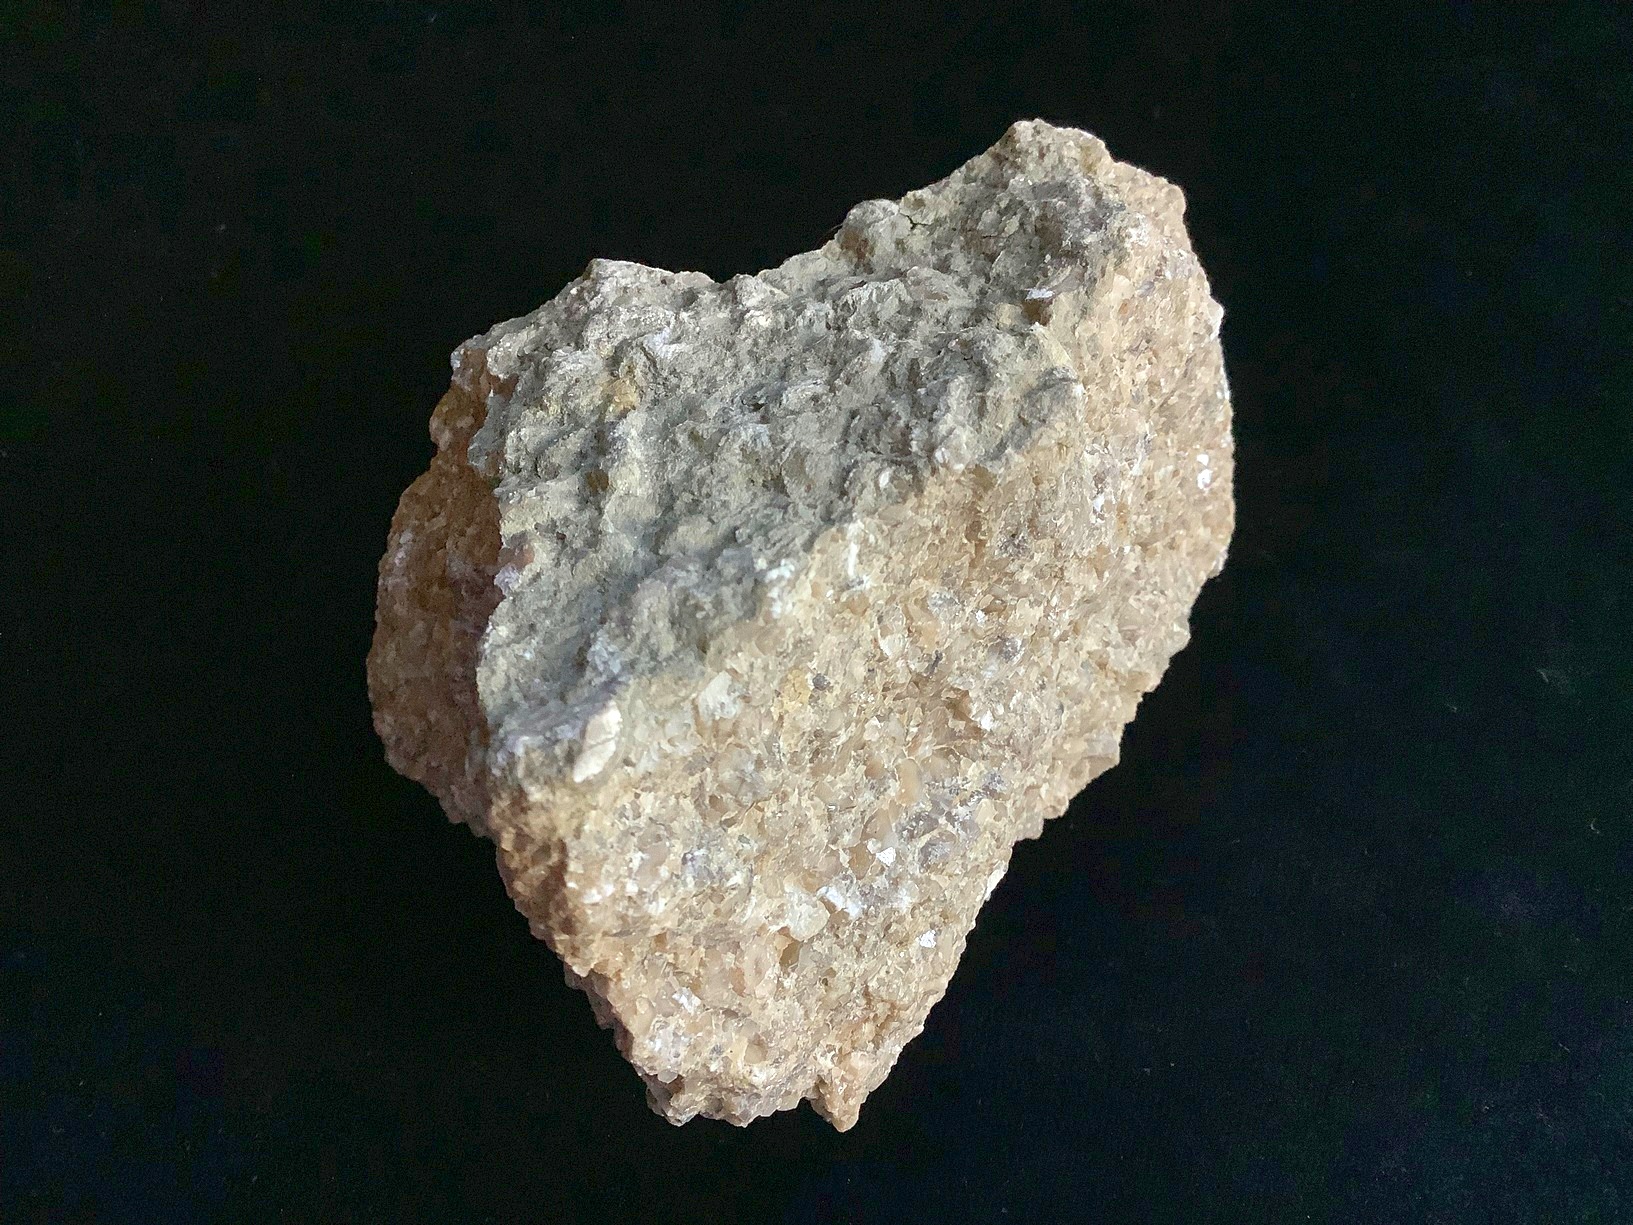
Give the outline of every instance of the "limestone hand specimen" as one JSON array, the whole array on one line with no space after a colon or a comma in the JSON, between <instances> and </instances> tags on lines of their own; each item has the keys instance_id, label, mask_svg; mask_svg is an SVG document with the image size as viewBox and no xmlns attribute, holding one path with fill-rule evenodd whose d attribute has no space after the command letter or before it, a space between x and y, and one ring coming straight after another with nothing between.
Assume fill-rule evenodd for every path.
<instances>
[{"instance_id":1,"label":"limestone hand specimen","mask_svg":"<svg viewBox=\"0 0 1633 1225\"><path fill-rule=\"evenodd\" d=\"M1217 337L1221 315L1187 240L1177 188L1112 158L1089 134L1026 121L945 180L893 202L860 203L825 247L731 281L600 259L547 305L459 346L452 386L431 418L437 456L401 499L383 563L368 681L390 761L496 845L505 885L674 1122L700 1113L741 1123L808 1099L839 1128L849 1127L947 986L981 905L1004 873L1012 849L1117 759L1121 730L1186 638L1189 609L1202 583L1222 566L1232 525L1230 408Z\"/></svg>"}]
</instances>

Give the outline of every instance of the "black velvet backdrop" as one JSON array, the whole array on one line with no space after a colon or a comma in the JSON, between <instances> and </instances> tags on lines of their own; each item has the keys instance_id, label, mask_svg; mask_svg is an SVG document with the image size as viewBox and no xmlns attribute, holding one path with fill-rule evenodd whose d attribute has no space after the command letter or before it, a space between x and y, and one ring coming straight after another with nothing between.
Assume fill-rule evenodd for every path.
<instances>
[{"instance_id":1,"label":"black velvet backdrop","mask_svg":"<svg viewBox=\"0 0 1633 1225\"><path fill-rule=\"evenodd\" d=\"M963 6L331 4L317 17L231 5L0 4L0 362L0 673L9 691L0 738L0 1216L9 1221L1633 1220L1633 512L1633 90L1631 26L1622 5L1034 4ZM848 1135L804 1110L738 1129L666 1123L505 898L488 850L384 765L362 688L376 565L396 496L429 457L426 423L458 341L548 299L597 254L729 276L818 244L852 203L928 183L1031 115L1094 129L1116 153L1184 186L1194 239L1221 300L1238 427L1239 528L1228 567L1197 605L1193 640L1127 733L1123 761L1014 858L947 997Z\"/></svg>"}]
</instances>

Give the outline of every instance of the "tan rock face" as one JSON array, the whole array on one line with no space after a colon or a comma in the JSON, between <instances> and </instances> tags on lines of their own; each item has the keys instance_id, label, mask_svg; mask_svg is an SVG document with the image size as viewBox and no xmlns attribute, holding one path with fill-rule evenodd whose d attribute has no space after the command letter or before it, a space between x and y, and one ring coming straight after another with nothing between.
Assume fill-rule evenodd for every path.
<instances>
[{"instance_id":1,"label":"tan rock face","mask_svg":"<svg viewBox=\"0 0 1633 1225\"><path fill-rule=\"evenodd\" d=\"M1109 157L1093 136L1031 121L944 180L900 200L859 204L826 247L730 282L601 260L551 302L458 348L452 388L431 418L438 456L402 498L383 563L369 681L378 727L394 766L436 792L450 815L494 840L505 885L675 1123L703 1114L739 1123L808 1100L846 1129L946 989L980 907L1003 874L1012 849L1117 759L1121 730L1187 637L1188 611L1202 583L1222 566L1232 523L1230 410L1217 335L1221 315L1187 242L1178 189Z\"/></svg>"}]
</instances>

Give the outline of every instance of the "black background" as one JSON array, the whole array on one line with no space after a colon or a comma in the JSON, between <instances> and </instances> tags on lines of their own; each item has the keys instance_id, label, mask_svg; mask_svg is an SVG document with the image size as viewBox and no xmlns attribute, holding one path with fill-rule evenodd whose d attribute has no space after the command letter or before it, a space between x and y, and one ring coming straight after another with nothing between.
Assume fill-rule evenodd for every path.
<instances>
[{"instance_id":1,"label":"black background","mask_svg":"<svg viewBox=\"0 0 1633 1225\"><path fill-rule=\"evenodd\" d=\"M0 1216L9 1221L1052 1220L1633 1221L1633 513L1633 86L1630 24L1619 5L1072 5L1043 0L991 8L797 5L553 6L332 4L329 17L248 17L242 5L2 5L4 396L0 417L0 672L6 679L0 876ZM377 561L397 495L429 458L426 424L455 343L552 296L597 254L729 276L819 244L851 204L928 183L1032 115L1096 130L1116 153L1184 186L1194 239L1221 300L1237 416L1239 525L1229 565L1196 607L1193 640L1127 733L1123 761L1016 857L930 1025L844 1136L803 1109L740 1130L702 1120L677 1130L646 1111L637 1081L505 898L488 850L384 765L362 686Z\"/></svg>"}]
</instances>

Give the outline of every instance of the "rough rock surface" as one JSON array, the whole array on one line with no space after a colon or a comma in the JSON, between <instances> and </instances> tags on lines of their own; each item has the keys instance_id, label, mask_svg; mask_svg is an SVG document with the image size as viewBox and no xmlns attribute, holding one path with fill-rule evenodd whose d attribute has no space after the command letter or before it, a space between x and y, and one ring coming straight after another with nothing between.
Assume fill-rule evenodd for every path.
<instances>
[{"instance_id":1,"label":"rough rock surface","mask_svg":"<svg viewBox=\"0 0 1633 1225\"><path fill-rule=\"evenodd\" d=\"M462 345L431 429L439 452L400 502L383 565L369 677L377 724L392 762L497 846L501 875L535 933L555 948L671 1121L702 1114L741 1122L809 1100L838 1127L849 1127L947 986L981 905L1004 873L1012 849L1117 759L1121 730L1186 638L1190 604L1222 563L1232 526L1230 409L1217 336L1221 317L1184 231L1179 190L1117 161L1089 134L1026 121L945 180L895 201L858 204L829 243L766 272L724 281L600 259L549 304Z\"/></svg>"}]
</instances>

